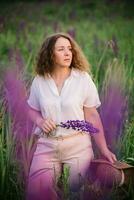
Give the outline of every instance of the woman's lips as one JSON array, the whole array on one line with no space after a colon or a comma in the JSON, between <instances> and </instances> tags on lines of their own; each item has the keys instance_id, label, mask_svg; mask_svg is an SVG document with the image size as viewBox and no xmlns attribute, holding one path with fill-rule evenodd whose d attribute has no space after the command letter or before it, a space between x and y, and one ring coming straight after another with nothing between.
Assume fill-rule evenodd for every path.
<instances>
[{"instance_id":1,"label":"woman's lips","mask_svg":"<svg viewBox=\"0 0 134 200\"><path fill-rule=\"evenodd\" d=\"M70 61L70 59L64 59L64 61Z\"/></svg>"}]
</instances>

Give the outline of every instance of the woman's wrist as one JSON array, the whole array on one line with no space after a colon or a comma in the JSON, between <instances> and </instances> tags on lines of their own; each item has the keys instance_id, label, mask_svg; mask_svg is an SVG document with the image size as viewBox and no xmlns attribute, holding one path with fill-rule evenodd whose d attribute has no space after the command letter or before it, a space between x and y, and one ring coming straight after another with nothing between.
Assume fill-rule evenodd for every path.
<instances>
[{"instance_id":1,"label":"woman's wrist","mask_svg":"<svg viewBox=\"0 0 134 200\"><path fill-rule=\"evenodd\" d=\"M105 144L99 144L97 145L99 150L102 154L107 151L109 150L107 144L103 143Z\"/></svg>"},{"instance_id":2,"label":"woman's wrist","mask_svg":"<svg viewBox=\"0 0 134 200\"><path fill-rule=\"evenodd\" d=\"M44 121L45 120L41 117L38 117L36 120L36 125L39 127L41 127L41 125Z\"/></svg>"},{"instance_id":3,"label":"woman's wrist","mask_svg":"<svg viewBox=\"0 0 134 200\"><path fill-rule=\"evenodd\" d=\"M109 151L109 150L107 146L102 148L101 147L100 151L102 155Z\"/></svg>"}]
</instances>

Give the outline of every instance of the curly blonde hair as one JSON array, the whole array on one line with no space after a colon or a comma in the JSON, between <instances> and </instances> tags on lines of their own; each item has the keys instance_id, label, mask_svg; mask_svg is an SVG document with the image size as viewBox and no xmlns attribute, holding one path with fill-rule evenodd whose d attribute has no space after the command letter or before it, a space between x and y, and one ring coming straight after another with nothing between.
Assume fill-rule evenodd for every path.
<instances>
[{"instance_id":1,"label":"curly blonde hair","mask_svg":"<svg viewBox=\"0 0 134 200\"><path fill-rule=\"evenodd\" d=\"M36 65L35 70L38 75L40 75L44 76L44 75L49 73L50 75L53 71L54 67L54 55L53 50L56 42L58 38L62 37L67 39L69 40L71 44L73 57L72 56L72 61L70 67L70 68L74 68L78 69L82 71L89 71L90 65L83 52L75 40L69 35L61 32L62 33L56 33L51 35L46 38L42 45L36 58Z\"/></svg>"}]
</instances>

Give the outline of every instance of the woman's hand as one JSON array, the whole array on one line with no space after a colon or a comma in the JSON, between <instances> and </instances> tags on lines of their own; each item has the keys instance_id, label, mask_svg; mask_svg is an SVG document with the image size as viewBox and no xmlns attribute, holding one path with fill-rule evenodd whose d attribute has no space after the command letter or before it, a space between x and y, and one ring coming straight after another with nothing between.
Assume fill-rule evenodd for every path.
<instances>
[{"instance_id":1,"label":"woman's hand","mask_svg":"<svg viewBox=\"0 0 134 200\"><path fill-rule=\"evenodd\" d=\"M108 149L106 149L102 151L101 152L101 153L106 159L112 163L115 163L113 162L117 161L116 155L113 153L107 148Z\"/></svg>"},{"instance_id":2,"label":"woman's hand","mask_svg":"<svg viewBox=\"0 0 134 200\"><path fill-rule=\"evenodd\" d=\"M37 123L38 127L39 127L47 134L48 134L56 129L56 125L54 121L51 119L41 119L37 121Z\"/></svg>"}]
</instances>

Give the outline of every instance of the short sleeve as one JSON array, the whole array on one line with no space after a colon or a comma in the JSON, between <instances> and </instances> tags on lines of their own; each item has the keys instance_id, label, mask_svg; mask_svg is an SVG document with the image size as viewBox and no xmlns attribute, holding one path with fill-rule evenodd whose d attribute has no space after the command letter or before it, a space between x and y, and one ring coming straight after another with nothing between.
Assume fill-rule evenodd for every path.
<instances>
[{"instance_id":1,"label":"short sleeve","mask_svg":"<svg viewBox=\"0 0 134 200\"><path fill-rule=\"evenodd\" d=\"M98 108L101 104L98 93L97 89L90 75L86 72L85 73L84 82L85 94L84 98L84 102L83 106L88 107L94 107Z\"/></svg>"},{"instance_id":2,"label":"short sleeve","mask_svg":"<svg viewBox=\"0 0 134 200\"><path fill-rule=\"evenodd\" d=\"M38 84L37 79L36 77L35 77L32 83L30 90L30 94L28 99L27 102L30 107L38 111L40 111L39 96L38 94L39 90L37 82Z\"/></svg>"}]
</instances>

